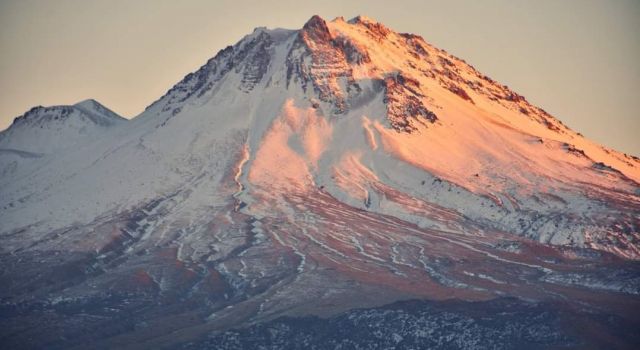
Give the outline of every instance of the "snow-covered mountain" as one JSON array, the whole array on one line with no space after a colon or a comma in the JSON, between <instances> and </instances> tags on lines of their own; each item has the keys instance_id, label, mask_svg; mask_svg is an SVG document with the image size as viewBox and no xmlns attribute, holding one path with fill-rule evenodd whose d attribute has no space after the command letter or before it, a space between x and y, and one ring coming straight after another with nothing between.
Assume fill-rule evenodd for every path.
<instances>
[{"instance_id":1,"label":"snow-covered mountain","mask_svg":"<svg viewBox=\"0 0 640 350\"><path fill-rule=\"evenodd\" d=\"M86 337L105 347L127 344L173 346L228 327L265 322L282 315L333 315L357 307L371 307L411 298L438 300L453 298L472 301L508 296L529 300L557 302L613 313L628 321L630 306L639 306L640 280L637 261L640 257L640 160L589 141L511 90L475 70L472 66L411 34L397 33L366 17L328 21L314 15L300 30L258 28L234 45L223 49L196 72L189 74L136 118L126 122L92 100L68 107L34 108L0 135L0 149L18 154L13 165L46 152L47 161L35 161L19 176L3 173L0 191L0 233L4 288L0 293L4 306L26 305L15 315L25 318L50 310L63 325L58 330L34 328L56 337L62 328L74 341L55 343L67 347ZM90 330L107 328L103 335L77 335L72 326L80 321ZM4 339L25 342L25 332ZM118 329L125 318L132 329Z\"/></svg>"},{"instance_id":2,"label":"snow-covered mountain","mask_svg":"<svg viewBox=\"0 0 640 350\"><path fill-rule=\"evenodd\" d=\"M36 159L49 155L64 151L69 148L89 142L95 137L103 133L108 129L122 123L126 120L105 107L95 100L85 100L71 106L35 107L16 119L8 129L0 132L0 164L2 178L6 179L18 171L18 167L22 167Z\"/></svg>"}]
</instances>

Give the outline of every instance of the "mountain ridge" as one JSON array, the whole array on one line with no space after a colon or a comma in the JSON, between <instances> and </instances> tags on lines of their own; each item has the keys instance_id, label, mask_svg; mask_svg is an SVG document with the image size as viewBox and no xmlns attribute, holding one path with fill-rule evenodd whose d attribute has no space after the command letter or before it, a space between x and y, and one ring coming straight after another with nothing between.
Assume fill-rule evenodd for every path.
<instances>
[{"instance_id":1,"label":"mountain ridge","mask_svg":"<svg viewBox=\"0 0 640 350\"><path fill-rule=\"evenodd\" d=\"M49 158L57 153L78 145L91 139L122 123L126 120L105 107L98 102L90 99L79 102L73 105L62 105L45 107L41 106L34 107L15 119L7 129L0 132L0 167L3 180L25 171L38 164L38 159Z\"/></svg>"}]
</instances>

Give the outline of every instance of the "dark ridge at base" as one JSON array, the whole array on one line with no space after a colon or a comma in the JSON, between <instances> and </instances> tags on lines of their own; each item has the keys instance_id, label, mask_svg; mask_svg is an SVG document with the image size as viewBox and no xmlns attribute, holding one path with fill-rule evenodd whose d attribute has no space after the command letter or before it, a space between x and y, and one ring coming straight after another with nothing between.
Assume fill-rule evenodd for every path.
<instances>
[{"instance_id":1,"label":"dark ridge at base","mask_svg":"<svg viewBox=\"0 0 640 350\"><path fill-rule=\"evenodd\" d=\"M415 301L400 302L379 308L353 310L327 319L315 317L290 318L286 317L240 329L210 335L208 339L186 344L183 349L372 349L500 349L613 348L630 349L640 342L640 336L636 331L639 324L611 315L582 311L569 310L561 305L542 303L528 303L511 297L484 302L449 301L445 302Z\"/></svg>"}]
</instances>

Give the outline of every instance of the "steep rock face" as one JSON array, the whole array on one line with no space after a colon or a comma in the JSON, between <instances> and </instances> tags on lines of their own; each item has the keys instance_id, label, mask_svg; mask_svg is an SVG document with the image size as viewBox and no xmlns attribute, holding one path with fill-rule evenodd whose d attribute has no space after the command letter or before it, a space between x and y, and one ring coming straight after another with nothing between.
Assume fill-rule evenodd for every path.
<instances>
[{"instance_id":1,"label":"steep rock face","mask_svg":"<svg viewBox=\"0 0 640 350\"><path fill-rule=\"evenodd\" d=\"M387 107L387 115L390 123L393 128L399 131L409 132L419 130L413 124L417 122L428 122L433 123L438 119L435 113L427 109L422 102L421 99L425 97L420 91L419 81L407 77L400 73L389 76L384 80L385 90L385 103Z\"/></svg>"},{"instance_id":2,"label":"steep rock face","mask_svg":"<svg viewBox=\"0 0 640 350\"><path fill-rule=\"evenodd\" d=\"M367 18L327 21L315 16L300 30L258 29L214 57L196 72L187 76L139 116L109 135L62 152L27 177L4 178L0 191L0 260L7 268L1 276L3 305L25 323L14 323L16 337L28 337L40 310L72 333L80 323L96 333L103 347L116 347L123 338L139 340L145 347L181 343L174 334L196 337L231 326L268 321L278 316L307 314L334 315L356 307L370 307L408 298L484 300L503 296L557 302L570 307L604 309L626 318L638 304L639 210L640 163L638 159L595 144L571 130L521 96L417 36L395 32ZM52 329L51 339L61 339Z\"/></svg>"},{"instance_id":3,"label":"steep rock face","mask_svg":"<svg viewBox=\"0 0 640 350\"><path fill-rule=\"evenodd\" d=\"M212 90L223 80L232 80L233 89L238 89L246 93L251 92L259 83L265 83L263 79L268 70L272 58L275 54L274 49L274 44L283 42L295 31L283 30L269 31L263 28L256 28L252 34L248 35L237 44L233 46L229 46L220 51L196 72L188 74L185 78L173 87L163 96L147 108L146 114L154 114L169 113L173 116L181 112L185 104L210 97Z\"/></svg>"},{"instance_id":4,"label":"steep rock face","mask_svg":"<svg viewBox=\"0 0 640 350\"><path fill-rule=\"evenodd\" d=\"M342 114L347 113L352 103L362 95L362 89L356 80L353 70L371 63L371 59L364 43L356 40L351 36L332 31L325 20L315 15L304 26L300 32L287 58L287 81L293 80L302 84L302 88L307 92L307 86L310 82L319 99L330 104L335 114Z\"/></svg>"}]
</instances>

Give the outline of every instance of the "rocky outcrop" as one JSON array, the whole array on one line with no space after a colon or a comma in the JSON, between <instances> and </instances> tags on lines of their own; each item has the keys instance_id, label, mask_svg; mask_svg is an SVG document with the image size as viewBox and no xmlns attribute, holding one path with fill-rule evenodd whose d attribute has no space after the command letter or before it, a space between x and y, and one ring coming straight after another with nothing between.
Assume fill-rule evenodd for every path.
<instances>
[{"instance_id":1,"label":"rocky outcrop","mask_svg":"<svg viewBox=\"0 0 640 350\"><path fill-rule=\"evenodd\" d=\"M387 117L392 127L398 131L411 132L416 130L415 123L433 123L438 119L435 113L426 108L423 102L424 95L420 91L419 82L401 73L397 73L388 77L384 80L385 92L385 96L384 101L387 108Z\"/></svg>"}]
</instances>

